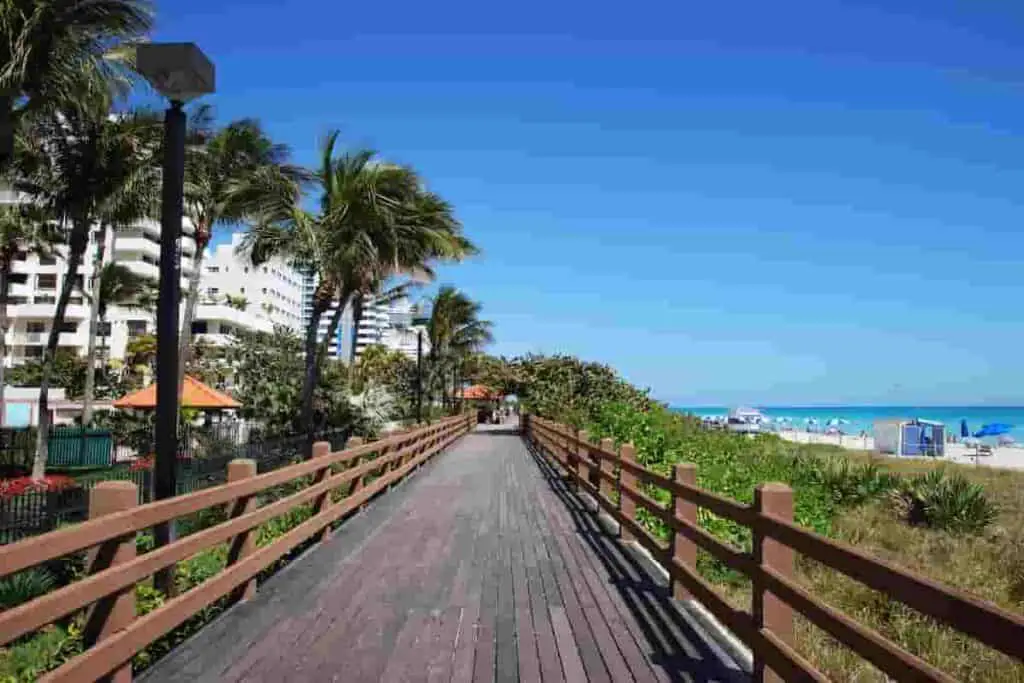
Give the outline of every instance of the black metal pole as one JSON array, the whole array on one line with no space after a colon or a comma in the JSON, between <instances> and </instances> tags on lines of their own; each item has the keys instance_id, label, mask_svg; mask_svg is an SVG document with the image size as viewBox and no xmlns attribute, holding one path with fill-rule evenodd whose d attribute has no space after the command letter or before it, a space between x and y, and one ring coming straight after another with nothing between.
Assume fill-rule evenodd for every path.
<instances>
[{"instance_id":1,"label":"black metal pole","mask_svg":"<svg viewBox=\"0 0 1024 683\"><path fill-rule=\"evenodd\" d=\"M14 104L14 99L12 95L6 92L0 92L0 171L4 170L12 162L14 147L14 118L12 108Z\"/></svg>"},{"instance_id":2,"label":"black metal pole","mask_svg":"<svg viewBox=\"0 0 1024 683\"><path fill-rule=\"evenodd\" d=\"M179 242L182 227L186 118L180 102L173 102L165 113L164 136L159 280L159 293L157 309L157 345L154 495L156 501L176 496L177 480L178 362L178 340L180 283ZM174 527L172 522L153 527L156 548L174 541ZM167 595L172 594L174 571L172 567L155 575L156 587Z\"/></svg>"},{"instance_id":3,"label":"black metal pole","mask_svg":"<svg viewBox=\"0 0 1024 683\"><path fill-rule=\"evenodd\" d=\"M457 376L458 370L457 363L454 363L452 370L453 391L452 398L452 406L453 414L458 414L460 405L458 393L458 385Z\"/></svg>"},{"instance_id":4,"label":"black metal pole","mask_svg":"<svg viewBox=\"0 0 1024 683\"><path fill-rule=\"evenodd\" d=\"M416 418L417 424L422 423L422 337L423 333L422 330L417 330L417 354L416 377Z\"/></svg>"}]
</instances>

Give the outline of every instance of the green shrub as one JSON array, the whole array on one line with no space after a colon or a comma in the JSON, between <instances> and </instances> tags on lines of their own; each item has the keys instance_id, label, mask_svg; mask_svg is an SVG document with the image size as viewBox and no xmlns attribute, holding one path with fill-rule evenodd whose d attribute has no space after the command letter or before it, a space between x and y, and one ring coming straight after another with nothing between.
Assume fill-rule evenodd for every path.
<instances>
[{"instance_id":1,"label":"green shrub","mask_svg":"<svg viewBox=\"0 0 1024 683\"><path fill-rule=\"evenodd\" d=\"M953 532L968 533L977 533L982 531L994 521L998 511L988 499L982 486L969 481L961 474L948 475L941 468L901 482L900 487L894 492L893 499L897 512L909 523Z\"/></svg>"},{"instance_id":2,"label":"green shrub","mask_svg":"<svg viewBox=\"0 0 1024 683\"><path fill-rule=\"evenodd\" d=\"M56 581L54 577L49 571L39 568L25 570L0 580L0 609L9 609L42 595L56 588Z\"/></svg>"}]
</instances>

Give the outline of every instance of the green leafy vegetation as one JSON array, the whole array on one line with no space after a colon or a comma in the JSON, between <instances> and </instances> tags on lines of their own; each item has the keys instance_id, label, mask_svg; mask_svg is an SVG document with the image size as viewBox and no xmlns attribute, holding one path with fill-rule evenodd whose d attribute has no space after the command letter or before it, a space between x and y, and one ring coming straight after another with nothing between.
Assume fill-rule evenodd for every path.
<instances>
[{"instance_id":1,"label":"green leafy vegetation","mask_svg":"<svg viewBox=\"0 0 1024 683\"><path fill-rule=\"evenodd\" d=\"M943 470L937 469L923 475L902 481L893 496L895 508L906 521L912 524L955 532L980 533L997 518L997 510L989 501L982 486L971 482L958 473L947 477Z\"/></svg>"},{"instance_id":2,"label":"green leafy vegetation","mask_svg":"<svg viewBox=\"0 0 1024 683\"><path fill-rule=\"evenodd\" d=\"M45 569L39 568L35 568L22 571L0 580L0 609L5 610L21 604L53 590L57 585L55 577Z\"/></svg>"}]
</instances>

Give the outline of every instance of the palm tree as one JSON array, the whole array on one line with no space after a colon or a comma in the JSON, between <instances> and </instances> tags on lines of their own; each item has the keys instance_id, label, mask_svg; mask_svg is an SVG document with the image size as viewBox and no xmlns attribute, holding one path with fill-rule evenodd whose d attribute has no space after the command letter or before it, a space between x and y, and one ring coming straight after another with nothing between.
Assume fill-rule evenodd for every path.
<instances>
[{"instance_id":1,"label":"palm tree","mask_svg":"<svg viewBox=\"0 0 1024 683\"><path fill-rule=\"evenodd\" d=\"M118 231L125 229L141 220L158 214L161 185L161 166L159 157L162 145L160 116L152 112L141 110L133 113L139 135L135 152L137 158L131 160L130 171L124 178L124 182L97 208L99 227L94 233L95 250L89 287L90 311L86 357L93 366L93 371L86 374L83 399L82 424L87 425L91 423L95 391L95 368L97 335L104 299L102 291L104 277L122 277L118 275L109 275L107 269L114 255L115 242Z\"/></svg>"},{"instance_id":2,"label":"palm tree","mask_svg":"<svg viewBox=\"0 0 1024 683\"><path fill-rule=\"evenodd\" d=\"M10 164L13 131L18 128L23 117L39 111L66 110L76 105L82 91L125 92L132 81L130 44L146 35L153 25L153 8L148 0L3 0L0 4L0 171Z\"/></svg>"},{"instance_id":3,"label":"palm tree","mask_svg":"<svg viewBox=\"0 0 1024 683\"><path fill-rule=\"evenodd\" d=\"M107 330L107 313L111 305L123 307L144 309L150 307L156 296L157 284L152 279L134 272L125 265L117 263L108 263L101 272L97 293L99 318L102 329ZM107 339L108 333L103 333L103 359L106 355Z\"/></svg>"},{"instance_id":4,"label":"palm tree","mask_svg":"<svg viewBox=\"0 0 1024 683\"><path fill-rule=\"evenodd\" d=\"M236 223L259 212L269 193L273 193L277 184L289 187L303 184L306 175L302 169L289 163L290 152L287 146L274 143L254 119L237 120L218 130L213 130L212 111L207 105L194 109L190 123L190 136L193 142L186 158L185 191L185 213L193 227L196 250L182 319L179 352L179 392L191 348L191 329L198 301L202 262L214 229L221 225Z\"/></svg>"},{"instance_id":5,"label":"palm tree","mask_svg":"<svg viewBox=\"0 0 1024 683\"><path fill-rule=\"evenodd\" d=\"M446 397L446 379L448 371L453 371L460 362L466 360L471 354L479 352L485 345L493 341L491 322L479 318L482 306L454 287L442 286L431 301L431 313L426 326L430 347L428 362L432 376L428 386L440 385L442 397ZM453 383L452 402L457 390Z\"/></svg>"},{"instance_id":6,"label":"palm tree","mask_svg":"<svg viewBox=\"0 0 1024 683\"><path fill-rule=\"evenodd\" d=\"M359 308L364 299L380 293L385 283L395 276L414 273L432 277L431 263L440 260L459 260L476 251L447 203L424 188L419 177L412 169L378 162L373 151L363 150L335 155L338 132L330 132L322 149L321 164L313 178L322 190L317 214L301 208L298 187L288 194L277 194L278 204L267 204L242 244L257 265L275 255L284 255L313 272L318 280L305 339L305 374L301 398L301 430L313 434L313 394L324 354L317 349L317 334L323 314L337 304L326 338L332 338L346 307Z\"/></svg>"},{"instance_id":7,"label":"palm tree","mask_svg":"<svg viewBox=\"0 0 1024 683\"><path fill-rule=\"evenodd\" d=\"M151 117L132 114L110 117L110 97L102 93L84 93L78 106L63 112L30 117L20 131L19 152L16 156L19 178L17 185L48 210L51 216L65 228L67 239L66 274L62 283L43 359L43 373L40 385L39 422L36 456L33 467L33 478L40 479L45 473L49 424L48 395L53 359L70 296L76 284L78 269L89 241L91 228L130 179L137 175L139 166L151 163L151 155L144 153L152 137L150 128L153 124Z\"/></svg>"},{"instance_id":8,"label":"palm tree","mask_svg":"<svg viewBox=\"0 0 1024 683\"><path fill-rule=\"evenodd\" d=\"M44 214L37 205L30 203L0 205L0 416L4 411L5 363L7 354L6 339L9 323L7 311L8 307L10 285L18 277L11 272L18 252L33 251L47 255L51 253L53 245L59 241L59 236L53 225L46 221Z\"/></svg>"}]
</instances>

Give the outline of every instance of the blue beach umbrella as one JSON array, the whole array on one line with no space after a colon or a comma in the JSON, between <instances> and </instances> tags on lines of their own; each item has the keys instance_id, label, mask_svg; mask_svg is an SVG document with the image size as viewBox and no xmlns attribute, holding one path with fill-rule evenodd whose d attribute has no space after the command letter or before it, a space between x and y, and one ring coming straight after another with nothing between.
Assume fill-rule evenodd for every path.
<instances>
[{"instance_id":1,"label":"blue beach umbrella","mask_svg":"<svg viewBox=\"0 0 1024 683\"><path fill-rule=\"evenodd\" d=\"M966 438L970 437L970 433L966 419L962 419L960 423L960 434L961 438Z\"/></svg>"},{"instance_id":2,"label":"blue beach umbrella","mask_svg":"<svg viewBox=\"0 0 1024 683\"><path fill-rule=\"evenodd\" d=\"M983 425L981 429L973 434L977 438L1002 435L1010 432L1013 426L1005 423L992 423Z\"/></svg>"}]
</instances>

